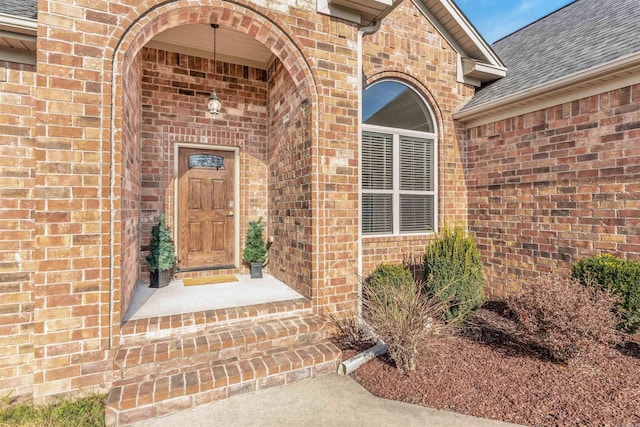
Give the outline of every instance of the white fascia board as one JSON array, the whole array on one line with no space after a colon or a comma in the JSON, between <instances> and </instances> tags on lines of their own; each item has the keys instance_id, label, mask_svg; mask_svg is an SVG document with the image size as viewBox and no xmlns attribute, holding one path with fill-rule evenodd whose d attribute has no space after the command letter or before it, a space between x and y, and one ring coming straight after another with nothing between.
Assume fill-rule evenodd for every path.
<instances>
[{"instance_id":1,"label":"white fascia board","mask_svg":"<svg viewBox=\"0 0 640 427\"><path fill-rule=\"evenodd\" d=\"M412 0L414 4L432 24L439 33L453 49L457 54L457 82L463 83L479 87L484 82L493 81L506 75L506 69L498 58L497 63L487 64L481 63L468 57L468 55L436 17L435 17L424 3L420 0ZM476 70L475 75L468 73L465 69L465 64L472 61ZM454 13L466 22L459 12L454 8ZM487 47L480 37L481 45ZM493 57L497 58L490 49ZM470 24L466 24L471 28Z\"/></svg>"},{"instance_id":2,"label":"white fascia board","mask_svg":"<svg viewBox=\"0 0 640 427\"><path fill-rule=\"evenodd\" d=\"M455 112L452 118L467 124L467 127L473 127L538 110L563 103L632 85L640 82L640 53L635 53L616 60L554 80L467 110Z\"/></svg>"},{"instance_id":3,"label":"white fascia board","mask_svg":"<svg viewBox=\"0 0 640 427\"><path fill-rule=\"evenodd\" d=\"M431 12L425 4L420 0L412 0L414 4L418 7L423 14L431 23L440 34L452 47L459 55L463 57L467 56L462 48L454 39L448 32L440 22Z\"/></svg>"},{"instance_id":4,"label":"white fascia board","mask_svg":"<svg viewBox=\"0 0 640 427\"><path fill-rule=\"evenodd\" d=\"M37 31L37 20L26 18L0 13L0 29L21 34L35 35Z\"/></svg>"},{"instance_id":5,"label":"white fascia board","mask_svg":"<svg viewBox=\"0 0 640 427\"><path fill-rule=\"evenodd\" d=\"M505 67L505 66L500 59L467 19L463 15L455 4L450 0L440 0L440 2L450 15L458 24L478 47L493 66Z\"/></svg>"},{"instance_id":6,"label":"white fascia board","mask_svg":"<svg viewBox=\"0 0 640 427\"><path fill-rule=\"evenodd\" d=\"M343 19L357 24L361 24L361 15L351 10L340 7L332 4L327 0L317 0L317 11L318 13Z\"/></svg>"},{"instance_id":7,"label":"white fascia board","mask_svg":"<svg viewBox=\"0 0 640 427\"><path fill-rule=\"evenodd\" d=\"M462 65L464 76L469 78L476 79L484 83L496 80L506 76L507 69L505 67L497 66L490 64L480 62L471 58L462 58Z\"/></svg>"}]
</instances>

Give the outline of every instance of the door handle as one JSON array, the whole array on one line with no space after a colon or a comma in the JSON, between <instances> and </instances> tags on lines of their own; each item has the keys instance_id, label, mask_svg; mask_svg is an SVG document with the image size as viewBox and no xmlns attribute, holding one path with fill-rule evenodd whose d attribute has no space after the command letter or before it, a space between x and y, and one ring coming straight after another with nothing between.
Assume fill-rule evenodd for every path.
<instances>
[{"instance_id":1,"label":"door handle","mask_svg":"<svg viewBox=\"0 0 640 427\"><path fill-rule=\"evenodd\" d=\"M233 217L234 216L234 212L230 212L225 216L229 217Z\"/></svg>"}]
</instances>

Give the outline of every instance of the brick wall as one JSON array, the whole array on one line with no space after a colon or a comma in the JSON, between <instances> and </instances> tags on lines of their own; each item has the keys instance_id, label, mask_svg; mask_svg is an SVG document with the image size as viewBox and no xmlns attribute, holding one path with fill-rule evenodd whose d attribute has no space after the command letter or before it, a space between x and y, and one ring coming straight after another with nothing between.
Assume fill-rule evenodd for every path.
<instances>
[{"instance_id":1,"label":"brick wall","mask_svg":"<svg viewBox=\"0 0 640 427\"><path fill-rule=\"evenodd\" d=\"M269 249L269 272L307 297L312 297L312 237L313 236L311 202L312 175L311 132L311 108L307 89L297 88L281 62L276 61L269 71L269 217L269 233L275 238Z\"/></svg>"},{"instance_id":2,"label":"brick wall","mask_svg":"<svg viewBox=\"0 0 640 427\"><path fill-rule=\"evenodd\" d=\"M437 128L439 156L438 160L439 180L438 184L439 218L440 225L446 222L450 224L467 222L467 200L464 173L464 128L450 117L474 92L473 88L457 82L456 53L433 26L411 2L404 2L383 20L380 30L376 33L364 36L364 51L363 62L367 85L383 79L393 79L403 82L421 94L432 110ZM401 262L405 257L422 253L429 240L429 235L416 236L378 237L363 237L363 274L370 272L381 262ZM416 28L420 28L420 32L416 34Z\"/></svg>"},{"instance_id":3,"label":"brick wall","mask_svg":"<svg viewBox=\"0 0 640 427\"><path fill-rule=\"evenodd\" d=\"M180 143L240 147L240 194L241 228L240 232L242 249L249 221L262 217L267 218L267 72L257 68L226 63L218 61L216 72L212 60L154 49L144 48L142 52L142 124L141 241L143 246L148 245L152 226L158 221L161 213L166 212L168 223L173 230L175 192L174 181L175 144ZM221 112L214 119L205 107L211 93L213 83L223 106ZM147 271L143 261L142 271Z\"/></svg>"},{"instance_id":4,"label":"brick wall","mask_svg":"<svg viewBox=\"0 0 640 427\"><path fill-rule=\"evenodd\" d=\"M130 77L125 82L123 106L125 116L129 119L124 123L122 143L122 227L121 231L122 253L122 280L119 313L114 316L118 318L125 315L134 293L136 284L139 278L140 254L140 233L141 165L141 140L142 112L141 98L142 72L142 61L139 54L131 64L127 72Z\"/></svg>"},{"instance_id":5,"label":"brick wall","mask_svg":"<svg viewBox=\"0 0 640 427\"><path fill-rule=\"evenodd\" d=\"M467 179L470 197L469 225L483 256L489 291L496 295L505 295L518 289L523 280L548 272L568 274L573 264L583 257L603 253L632 258L640 258L640 183L640 85L635 85L474 128L468 131L468 162Z\"/></svg>"},{"instance_id":6,"label":"brick wall","mask_svg":"<svg viewBox=\"0 0 640 427\"><path fill-rule=\"evenodd\" d=\"M34 155L35 135L35 67L0 61L0 157L0 233L2 237L0 245L0 394L12 391L15 396L29 395L32 391L33 381L33 328L34 324L33 301L34 297L33 276L33 242L35 237L34 196L35 159Z\"/></svg>"},{"instance_id":7,"label":"brick wall","mask_svg":"<svg viewBox=\"0 0 640 427\"><path fill-rule=\"evenodd\" d=\"M138 54L155 35L173 26L212 22L248 34L271 50L286 69L290 83L282 76L282 94L291 93L287 86L308 90L308 108L293 113L310 126L307 131L283 125L280 131L287 145L310 133L310 187L309 191L297 182L301 192L310 191L310 217L302 222L311 235L301 241L297 223L282 229L290 243L303 241L309 253L294 274L307 278L316 311L356 305L354 273L358 247L357 224L357 77L356 25L318 14L315 1L253 1L189 0L139 2L96 0L80 5L73 0L39 1L36 89L26 90L35 96L35 135L33 174L24 187L34 186L33 199L11 207L24 216L29 205L34 211L32 229L26 219L19 241L29 254L28 237L34 238L32 289L24 276L12 278L12 285L33 290L33 379L35 400L76 390L92 390L110 383L114 347L118 347L120 318L134 280L128 269L136 262L133 248L146 243L128 234L135 229L136 127L130 114L137 110L132 96L138 82L126 87L125 80L138 78ZM171 193L157 194L173 187L162 178L158 188L151 184L159 176L165 177L173 164L171 145L177 141L241 145L243 171L242 220L267 214L267 185L282 191L268 175L266 78L223 63L218 93L227 109L235 104L228 91L243 80L247 87L264 86L248 98L262 100L261 108L249 119L263 123L246 133L232 130L245 126L248 109L229 110L214 121L202 113L212 80L210 62L180 57L150 58L151 50L142 55L142 71L155 67L159 75L143 74L141 90L145 99L140 144L140 237L151 227L153 213L173 206ZM449 115L472 90L454 82L455 56L445 43L435 44L438 33L430 29L417 41L409 41L409 25L428 25L408 0L393 15L411 22L404 27L388 18L381 33L374 36L382 41L367 45L366 74L368 83L384 76L401 75L423 93L435 111L441 135L441 210L455 218L463 217L465 197L461 183L460 143ZM168 105L184 103L174 118L146 115L161 112L148 91L163 96ZM194 73L166 83L148 82L173 68ZM273 207L279 209L297 202L289 193ZM17 328L26 333L31 326L26 318ZM22 366L30 360L26 356L10 367ZM273 160L286 159L275 147ZM20 344L17 351L29 351L29 344ZM28 145L29 130L19 140ZM299 166L287 164L289 173ZM29 303L19 304L28 313ZM399 248L386 255L398 256Z\"/></svg>"}]
</instances>

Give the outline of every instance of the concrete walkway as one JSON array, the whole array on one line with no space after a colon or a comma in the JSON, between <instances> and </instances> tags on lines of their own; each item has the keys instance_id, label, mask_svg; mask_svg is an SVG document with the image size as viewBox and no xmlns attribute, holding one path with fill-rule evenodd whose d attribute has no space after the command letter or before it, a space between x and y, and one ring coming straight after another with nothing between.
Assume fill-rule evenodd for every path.
<instances>
[{"instance_id":1,"label":"concrete walkway","mask_svg":"<svg viewBox=\"0 0 640 427\"><path fill-rule=\"evenodd\" d=\"M414 426L427 427L434 426L451 427L462 426L469 427L514 426L511 424L477 418L468 416L375 397L349 377L342 377L335 375L328 375L283 386L268 389L255 393L237 396L221 401L201 406L166 417L134 424L138 427L147 426L163 427L186 426L192 427L217 426L233 427L256 426L300 426L304 427L327 426Z\"/></svg>"}]
</instances>

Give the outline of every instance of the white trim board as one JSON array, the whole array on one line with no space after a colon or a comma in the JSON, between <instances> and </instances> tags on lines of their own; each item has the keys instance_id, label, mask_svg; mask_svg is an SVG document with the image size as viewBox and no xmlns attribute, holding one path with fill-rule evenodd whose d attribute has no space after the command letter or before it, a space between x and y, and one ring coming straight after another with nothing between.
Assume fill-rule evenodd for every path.
<instances>
[{"instance_id":1,"label":"white trim board","mask_svg":"<svg viewBox=\"0 0 640 427\"><path fill-rule=\"evenodd\" d=\"M640 83L640 53L636 53L602 65L561 78L467 110L459 111L453 114L453 118L466 124L466 128L471 128L565 103L577 100Z\"/></svg>"}]
</instances>

